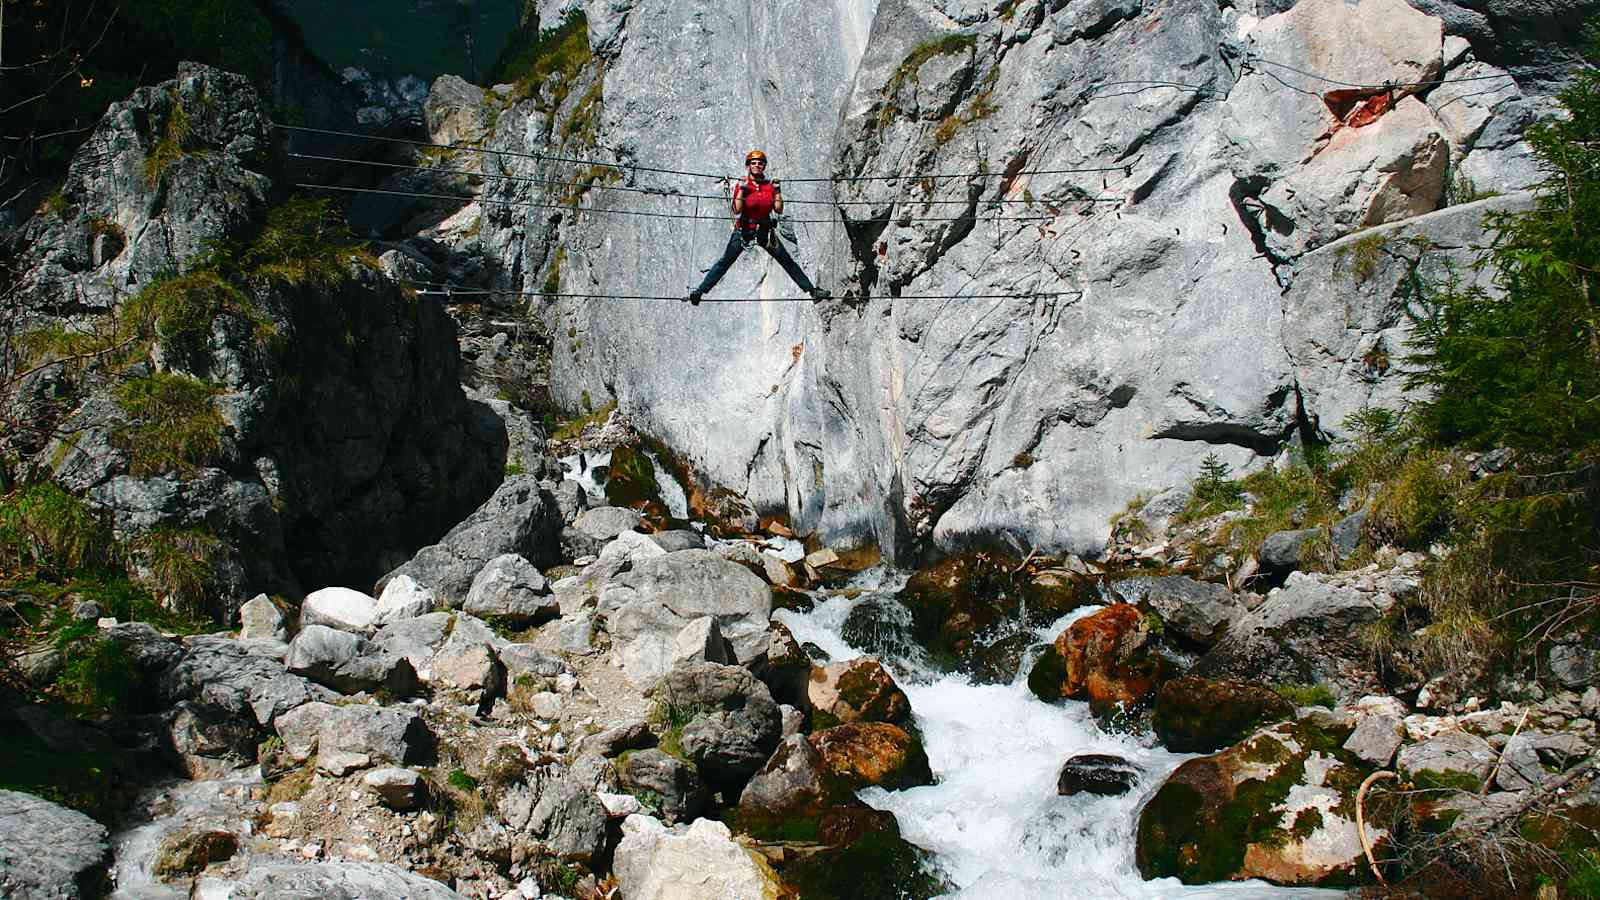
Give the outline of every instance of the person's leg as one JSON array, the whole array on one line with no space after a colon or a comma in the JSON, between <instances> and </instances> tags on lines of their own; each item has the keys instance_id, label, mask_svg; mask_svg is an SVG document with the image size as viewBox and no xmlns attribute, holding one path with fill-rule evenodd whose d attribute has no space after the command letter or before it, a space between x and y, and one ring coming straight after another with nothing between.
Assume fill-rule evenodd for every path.
<instances>
[{"instance_id":1,"label":"person's leg","mask_svg":"<svg viewBox=\"0 0 1600 900\"><path fill-rule=\"evenodd\" d=\"M701 284L690 293L690 302L698 302L699 298L712 290L744 250L739 230L733 230L728 243L722 255L707 272Z\"/></svg>"},{"instance_id":2,"label":"person's leg","mask_svg":"<svg viewBox=\"0 0 1600 900\"><path fill-rule=\"evenodd\" d=\"M817 292L816 288L804 272L789 254L782 241L770 231L763 235L763 247L780 265L799 288L808 295L815 296Z\"/></svg>"}]
</instances>

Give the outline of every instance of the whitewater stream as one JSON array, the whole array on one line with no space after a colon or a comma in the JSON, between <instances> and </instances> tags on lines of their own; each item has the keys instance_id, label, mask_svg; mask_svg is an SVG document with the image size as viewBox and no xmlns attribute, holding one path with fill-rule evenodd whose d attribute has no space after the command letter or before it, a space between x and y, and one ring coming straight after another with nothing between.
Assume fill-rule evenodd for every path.
<instances>
[{"instance_id":1,"label":"whitewater stream","mask_svg":"<svg viewBox=\"0 0 1600 900\"><path fill-rule=\"evenodd\" d=\"M1045 703L1030 694L1025 681L1031 653L1010 685L976 685L964 676L937 673L911 658L881 659L909 696L938 784L893 792L872 788L860 794L869 805L894 814L906 839L933 853L943 876L957 889L948 897L976 900L1039 900L1121 898L1336 898L1343 892L1283 888L1257 881L1188 887L1175 879L1143 880L1134 863L1134 838L1138 810L1172 770L1191 756L1172 753L1125 735L1106 733L1097 726L1085 702ZM883 573L865 573L853 586L867 591L859 595L822 597L810 613L780 610L776 615L802 644L814 643L837 661L864 655L839 635L854 606L894 592L900 585L885 583ZM1057 795L1059 769L1069 756L1103 752L1123 757L1144 772L1131 792L1119 797ZM1042 646L1074 619L1095 611L1091 606L1033 632Z\"/></svg>"}]
</instances>

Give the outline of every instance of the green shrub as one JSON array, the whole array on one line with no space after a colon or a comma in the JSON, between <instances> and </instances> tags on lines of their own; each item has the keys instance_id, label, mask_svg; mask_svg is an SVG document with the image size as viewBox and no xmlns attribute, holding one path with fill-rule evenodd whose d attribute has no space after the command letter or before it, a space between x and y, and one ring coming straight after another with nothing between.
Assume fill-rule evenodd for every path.
<instances>
[{"instance_id":1,"label":"green shrub","mask_svg":"<svg viewBox=\"0 0 1600 900\"><path fill-rule=\"evenodd\" d=\"M572 11L556 28L537 30L535 19L532 27L519 34L503 52L493 71L492 83L512 83L519 97L533 98L540 111L548 113L561 108L583 69L594 57L588 40L587 17L582 11Z\"/></svg>"},{"instance_id":2,"label":"green shrub","mask_svg":"<svg viewBox=\"0 0 1600 900\"><path fill-rule=\"evenodd\" d=\"M477 791L479 784L477 780L463 769L455 768L448 775L447 782L450 786L464 792L472 793Z\"/></svg>"},{"instance_id":3,"label":"green shrub","mask_svg":"<svg viewBox=\"0 0 1600 900\"><path fill-rule=\"evenodd\" d=\"M111 548L110 529L102 517L91 510L78 498L49 481L23 486L0 498L0 566L6 569L41 568L57 573L102 566L110 562Z\"/></svg>"},{"instance_id":4,"label":"green shrub","mask_svg":"<svg viewBox=\"0 0 1600 900\"><path fill-rule=\"evenodd\" d=\"M148 186L154 189L172 163L184 155L192 135L190 119L187 111L174 90L169 93L173 108L168 116L163 133L147 154L144 163L144 175Z\"/></svg>"},{"instance_id":5,"label":"green shrub","mask_svg":"<svg viewBox=\"0 0 1600 900\"><path fill-rule=\"evenodd\" d=\"M1456 454L1446 450L1420 449L1405 456L1377 493L1372 516L1373 530L1381 537L1404 547L1425 548L1433 541L1443 537L1455 521L1456 512L1469 486L1469 477L1464 464Z\"/></svg>"},{"instance_id":6,"label":"green shrub","mask_svg":"<svg viewBox=\"0 0 1600 900\"><path fill-rule=\"evenodd\" d=\"M188 274L156 281L125 304L120 314L124 326L123 333L149 335L160 339L164 356L190 370L203 373L210 369L212 327L219 317L227 317L250 329L255 338L264 339L272 333L272 324L242 292L215 270L201 269Z\"/></svg>"},{"instance_id":7,"label":"green shrub","mask_svg":"<svg viewBox=\"0 0 1600 900\"><path fill-rule=\"evenodd\" d=\"M262 277L292 286L309 285L328 288L340 286L348 280L352 261L362 262L371 267L375 262L351 233L342 215L330 200L294 197L268 211L263 229L238 252L237 266L244 274ZM220 251L226 257L226 247Z\"/></svg>"},{"instance_id":8,"label":"green shrub","mask_svg":"<svg viewBox=\"0 0 1600 900\"><path fill-rule=\"evenodd\" d=\"M144 581L158 595L165 599L167 607L181 614L197 614L207 607L208 591L213 574L215 561L226 552L226 544L213 533L204 529L160 528L132 540L128 555Z\"/></svg>"},{"instance_id":9,"label":"green shrub","mask_svg":"<svg viewBox=\"0 0 1600 900\"><path fill-rule=\"evenodd\" d=\"M1297 707L1320 706L1332 709L1338 704L1332 692L1325 684L1316 683L1307 685L1280 684L1272 686L1272 690L1285 700Z\"/></svg>"},{"instance_id":10,"label":"green shrub","mask_svg":"<svg viewBox=\"0 0 1600 900\"><path fill-rule=\"evenodd\" d=\"M168 472L190 473L215 456L221 449L221 434L225 424L213 401L222 390L219 386L175 373L158 372L152 375L129 379L116 387L115 400L130 417L130 422L113 430L112 443L129 454L129 469L132 474L144 476Z\"/></svg>"},{"instance_id":11,"label":"green shrub","mask_svg":"<svg viewBox=\"0 0 1600 900\"><path fill-rule=\"evenodd\" d=\"M138 671L126 646L120 642L97 639L92 634L66 643L66 664L56 683L62 697L71 704L91 710L109 712L131 712L137 710L143 695ZM86 623L92 631L94 623Z\"/></svg>"}]
</instances>

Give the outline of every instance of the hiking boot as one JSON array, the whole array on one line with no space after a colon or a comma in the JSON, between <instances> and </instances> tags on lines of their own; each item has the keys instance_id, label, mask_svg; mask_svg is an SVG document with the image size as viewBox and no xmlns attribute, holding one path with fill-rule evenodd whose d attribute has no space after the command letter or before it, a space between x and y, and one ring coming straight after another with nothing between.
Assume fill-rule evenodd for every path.
<instances>
[{"instance_id":1,"label":"hiking boot","mask_svg":"<svg viewBox=\"0 0 1600 900\"><path fill-rule=\"evenodd\" d=\"M699 289L695 289L690 292L686 298L687 302L694 306L698 306L700 303L704 293Z\"/></svg>"},{"instance_id":2,"label":"hiking boot","mask_svg":"<svg viewBox=\"0 0 1600 900\"><path fill-rule=\"evenodd\" d=\"M818 287L811 290L811 296L814 301L821 301L831 298L831 292L824 288Z\"/></svg>"}]
</instances>

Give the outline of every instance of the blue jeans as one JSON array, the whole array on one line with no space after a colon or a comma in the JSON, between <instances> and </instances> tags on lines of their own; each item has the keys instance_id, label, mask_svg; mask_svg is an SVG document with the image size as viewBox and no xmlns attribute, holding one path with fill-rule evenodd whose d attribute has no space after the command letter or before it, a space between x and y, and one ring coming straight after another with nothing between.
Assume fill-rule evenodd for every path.
<instances>
[{"instance_id":1,"label":"blue jeans","mask_svg":"<svg viewBox=\"0 0 1600 900\"><path fill-rule=\"evenodd\" d=\"M774 229L769 225L755 229L755 240L771 257L775 259L799 288L808 295L813 293L814 285L788 253L781 240L773 233ZM701 296L712 290L743 252L743 229L736 229L731 233L729 241L722 255L707 272L700 286L696 290Z\"/></svg>"}]
</instances>

